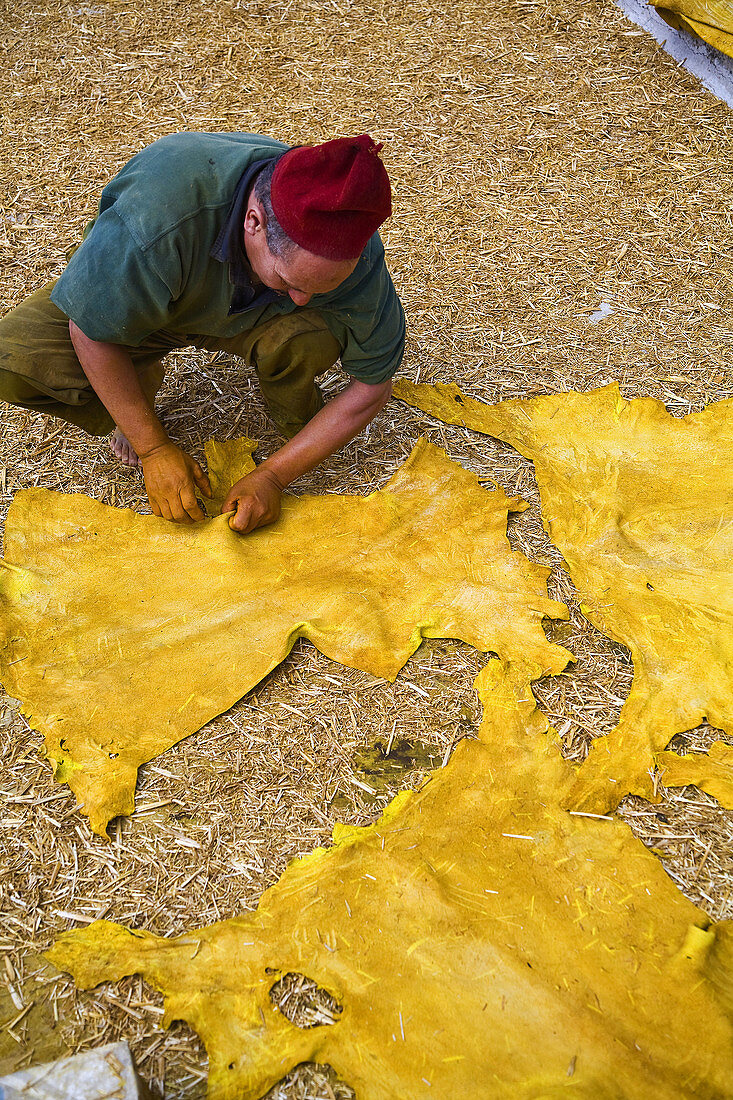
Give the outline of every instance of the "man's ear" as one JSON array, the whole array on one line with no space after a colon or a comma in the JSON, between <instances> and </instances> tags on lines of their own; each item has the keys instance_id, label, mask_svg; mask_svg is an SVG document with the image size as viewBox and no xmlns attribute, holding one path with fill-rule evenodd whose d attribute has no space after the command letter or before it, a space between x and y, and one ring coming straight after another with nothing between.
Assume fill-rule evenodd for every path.
<instances>
[{"instance_id":1,"label":"man's ear","mask_svg":"<svg viewBox=\"0 0 733 1100\"><path fill-rule=\"evenodd\" d=\"M244 232L250 236L254 236L259 232L264 230L266 221L264 211L262 207L253 196L249 201L244 220Z\"/></svg>"}]
</instances>

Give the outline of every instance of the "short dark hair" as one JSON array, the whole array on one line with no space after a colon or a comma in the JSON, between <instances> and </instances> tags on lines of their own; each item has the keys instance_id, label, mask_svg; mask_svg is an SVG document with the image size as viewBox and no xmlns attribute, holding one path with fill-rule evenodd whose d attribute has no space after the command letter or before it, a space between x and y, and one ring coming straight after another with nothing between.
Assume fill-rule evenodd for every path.
<instances>
[{"instance_id":1,"label":"short dark hair","mask_svg":"<svg viewBox=\"0 0 733 1100\"><path fill-rule=\"evenodd\" d=\"M256 177L253 189L254 196L262 207L265 215L265 237L268 246L273 255L279 258L286 258L298 247L295 243L285 232L279 222L273 210L271 199L271 183L273 174L280 157L276 157L265 166Z\"/></svg>"}]
</instances>

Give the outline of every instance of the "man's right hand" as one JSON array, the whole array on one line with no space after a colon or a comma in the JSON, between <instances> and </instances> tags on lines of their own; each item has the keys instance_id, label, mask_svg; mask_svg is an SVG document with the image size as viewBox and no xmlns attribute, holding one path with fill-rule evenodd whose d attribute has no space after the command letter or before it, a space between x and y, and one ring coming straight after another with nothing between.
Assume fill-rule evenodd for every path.
<instances>
[{"instance_id":1,"label":"man's right hand","mask_svg":"<svg viewBox=\"0 0 733 1100\"><path fill-rule=\"evenodd\" d=\"M177 523L191 523L205 518L196 498L196 487L207 497L211 496L209 481L198 463L170 441L142 388L127 347L113 343L95 341L88 336L70 319L69 334L83 371L100 400L141 461L149 500L154 514Z\"/></svg>"},{"instance_id":2,"label":"man's right hand","mask_svg":"<svg viewBox=\"0 0 733 1100\"><path fill-rule=\"evenodd\" d=\"M154 514L171 521L188 524L205 518L196 497L196 486L207 499L212 495L209 480L199 464L190 456L170 441L154 447L140 456L148 499Z\"/></svg>"}]
</instances>

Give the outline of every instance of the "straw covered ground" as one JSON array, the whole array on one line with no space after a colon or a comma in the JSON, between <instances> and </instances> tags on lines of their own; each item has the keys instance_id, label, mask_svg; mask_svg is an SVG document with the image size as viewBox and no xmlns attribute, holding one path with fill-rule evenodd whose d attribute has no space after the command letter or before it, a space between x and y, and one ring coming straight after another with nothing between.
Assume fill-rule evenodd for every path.
<instances>
[{"instance_id":1,"label":"straw covered ground","mask_svg":"<svg viewBox=\"0 0 733 1100\"><path fill-rule=\"evenodd\" d=\"M151 5L122 0L44 0L22 5L2 0L1 42L3 310L59 272L106 182L142 145L181 129L260 131L296 143L367 131L386 143L383 155L394 181L395 215L384 233L391 268L409 319L405 376L422 381L458 381L465 391L488 401L619 381L624 395L652 394L680 415L733 393L730 361L732 115L610 4L591 0L517 0L487 7L483 0L379 0L163 0ZM39 741L7 698L0 697L1 807L0 1072L119 1036L129 1039L145 1077L168 1098L204 1096L206 1063L199 1041L183 1026L160 1032L160 999L135 980L81 994L38 957L60 931L102 916L169 935L251 909L292 858L328 840L334 821L368 822L399 788L416 784L474 729L479 713L471 684L484 658L460 643L424 644L393 686L335 665L301 643L287 661L234 709L141 771L136 815L113 828L109 846L91 836L67 789L54 784ZM512 521L512 542L537 561L554 563L552 594L572 601L572 621L555 633L578 657L577 667L538 686L537 695L577 760L592 737L613 727L632 675L628 653L599 635L576 611L571 584L542 532L532 467L509 448L458 429L441 428L394 402L363 436L296 487L298 491L361 493L381 486L423 432L466 465L532 502L532 510ZM140 475L115 466L104 444L50 420L6 408L0 414L0 487L3 516L16 490L35 485L92 495L115 505L145 508ZM689 788L668 793L658 807L628 799L622 810L638 837L664 855L665 870L712 918L733 917L733 817L709 797ZM199 456L206 437L255 436L266 455L278 442L261 409L250 370L235 360L182 351L171 360L160 407L174 437ZM346 1097L346 1086L307 1066L273 1092L279 1098ZM282 994L301 1015L308 1012L294 979ZM683 737L700 748L713 734L704 727ZM589 318L603 300L614 312L598 324ZM371 748L378 740L393 750L385 763Z\"/></svg>"}]
</instances>

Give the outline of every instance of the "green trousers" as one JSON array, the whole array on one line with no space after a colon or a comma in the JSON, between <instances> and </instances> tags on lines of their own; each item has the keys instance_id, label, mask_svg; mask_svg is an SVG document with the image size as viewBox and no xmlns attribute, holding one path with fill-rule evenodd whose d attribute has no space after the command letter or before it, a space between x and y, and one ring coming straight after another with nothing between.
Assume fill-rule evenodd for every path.
<instances>
[{"instance_id":1,"label":"green trousers","mask_svg":"<svg viewBox=\"0 0 733 1100\"><path fill-rule=\"evenodd\" d=\"M151 404L164 379L163 357L174 349L191 345L214 352L224 351L241 357L255 368L263 397L276 426L288 437L297 433L323 406L323 398L314 379L335 364L342 350L317 310L300 310L271 320L234 338L182 335L165 331L154 333L141 346L128 349L142 387ZM30 296L0 320L0 399L16 406L58 417L94 435L107 435L114 427L114 422L90 386L71 343L68 318L50 301L53 281Z\"/></svg>"}]
</instances>

